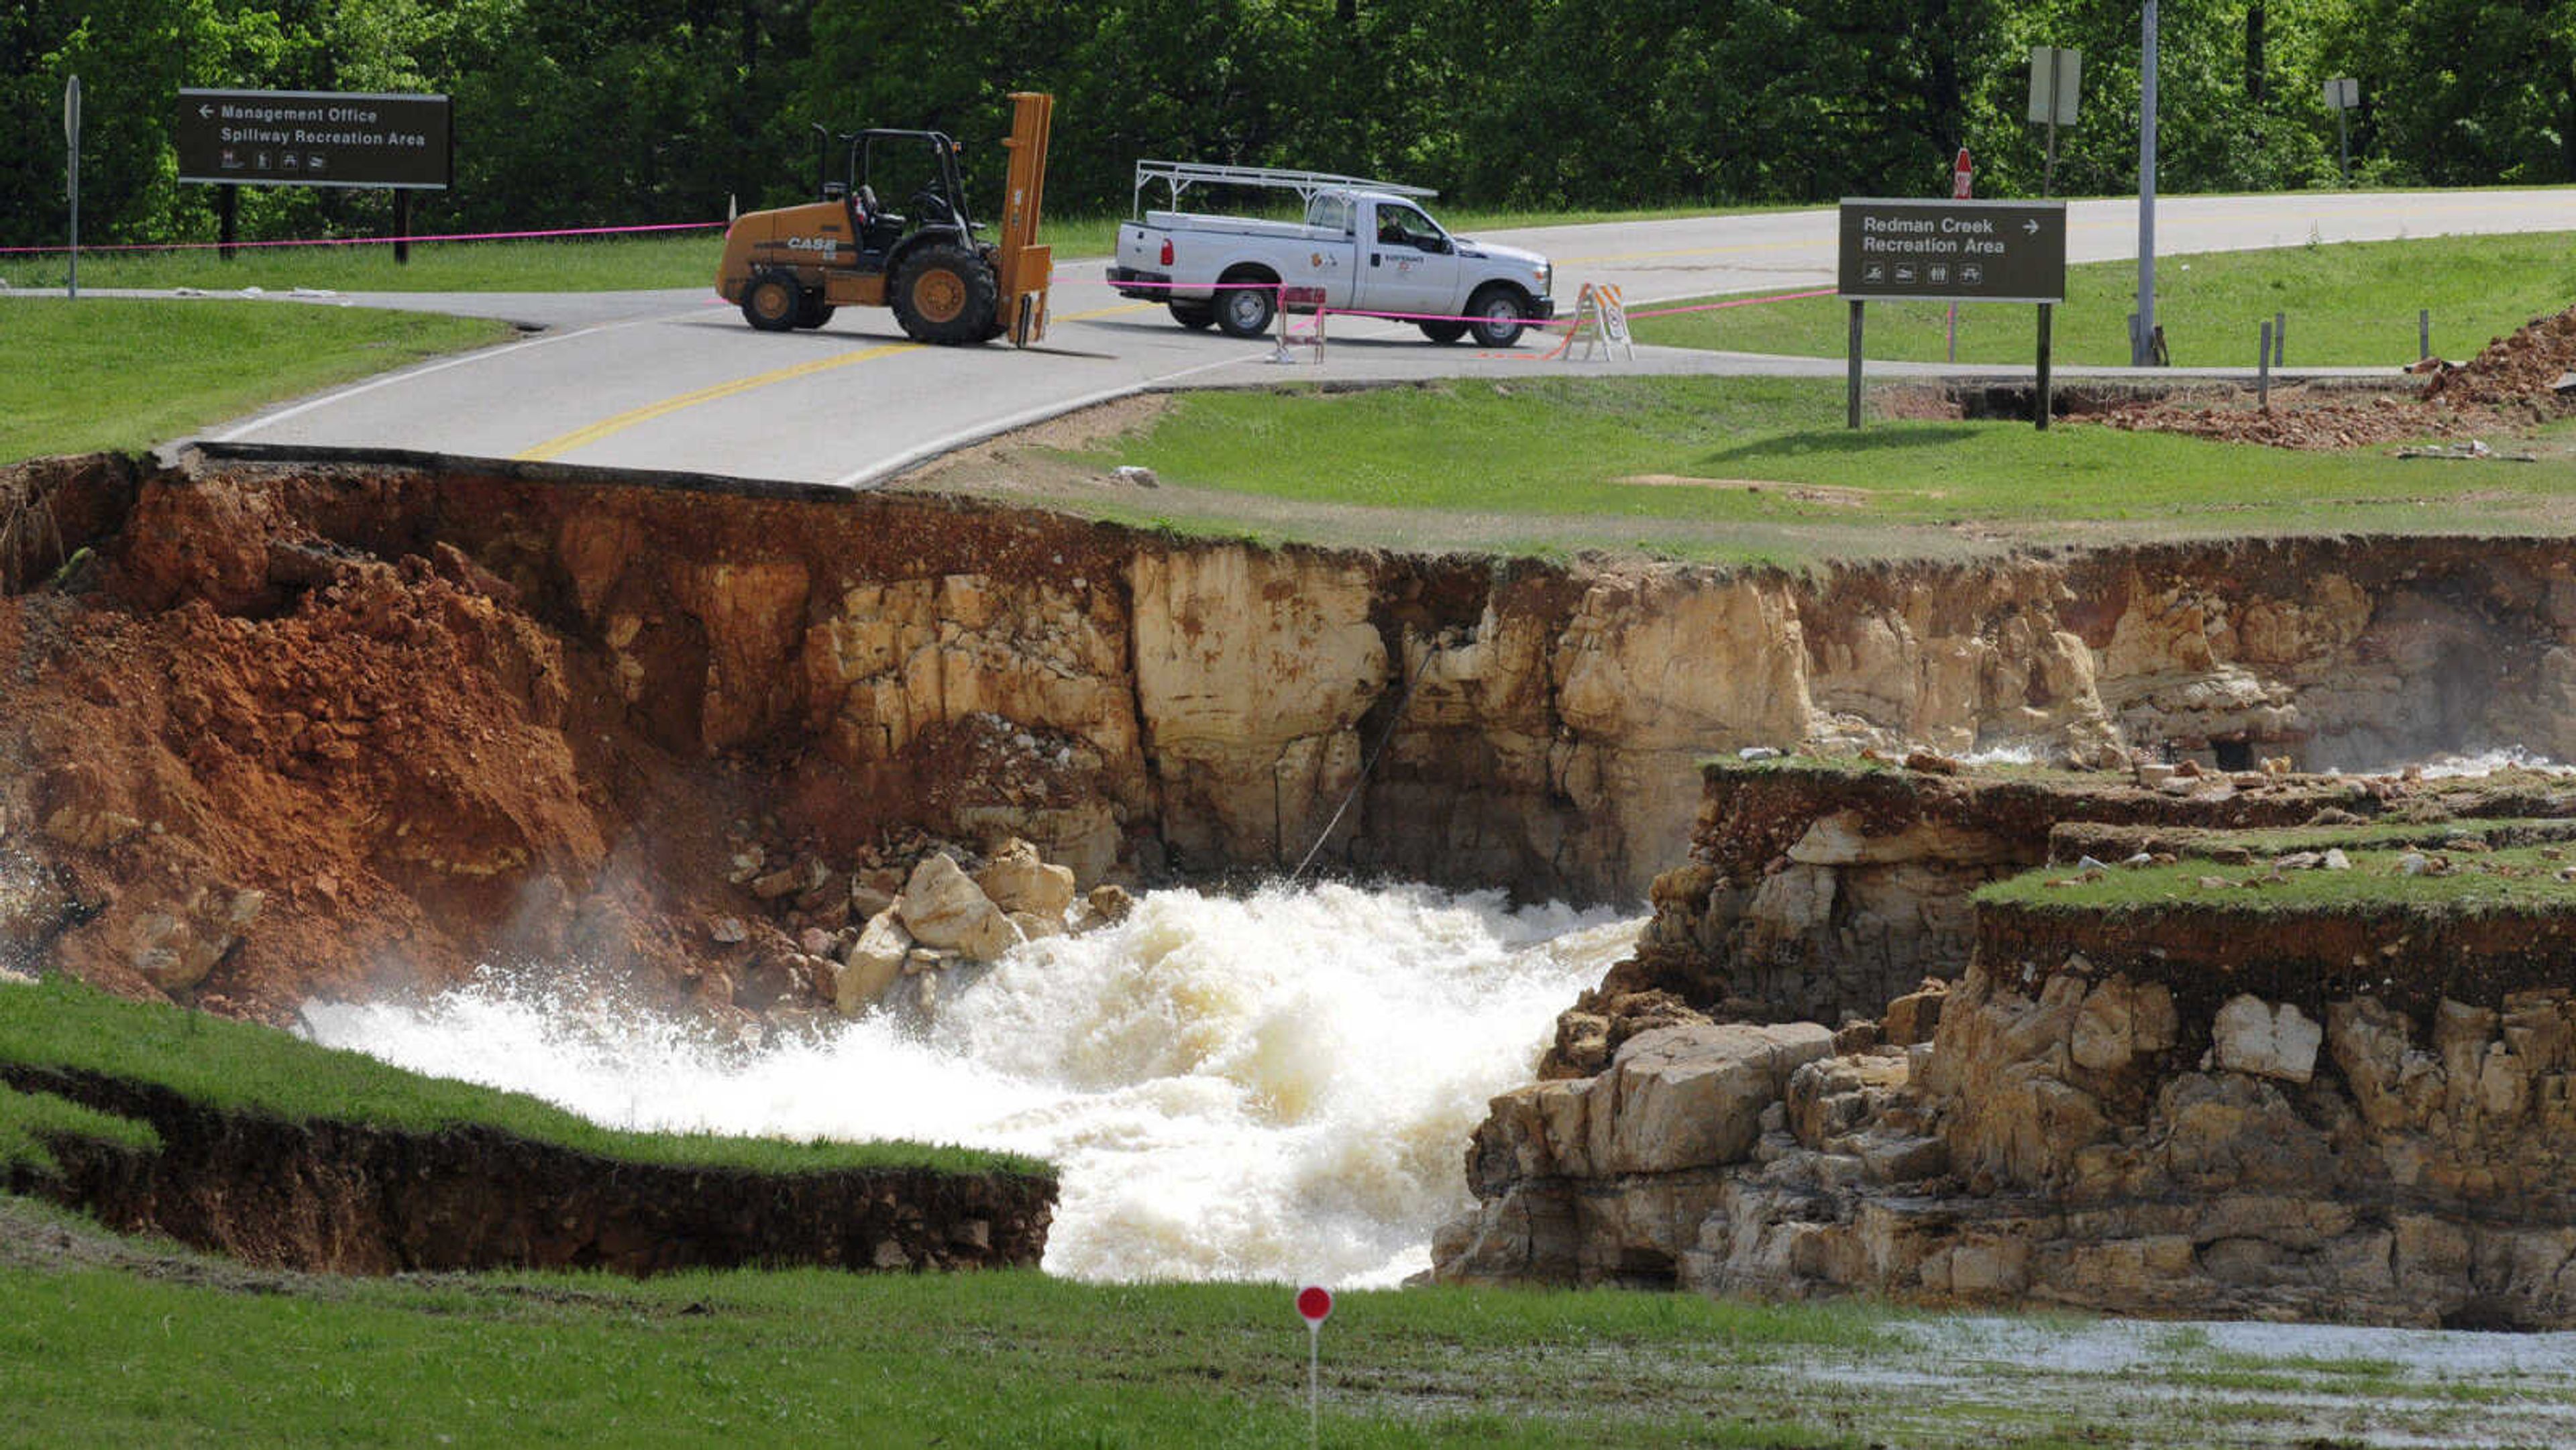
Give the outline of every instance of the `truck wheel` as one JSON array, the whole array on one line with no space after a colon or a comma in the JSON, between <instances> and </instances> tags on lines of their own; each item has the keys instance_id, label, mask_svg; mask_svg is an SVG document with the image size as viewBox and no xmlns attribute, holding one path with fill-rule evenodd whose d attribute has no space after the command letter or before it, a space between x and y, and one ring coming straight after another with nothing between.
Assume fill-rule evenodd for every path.
<instances>
[{"instance_id":1,"label":"truck wheel","mask_svg":"<svg viewBox=\"0 0 2576 1450\"><path fill-rule=\"evenodd\" d=\"M1419 324L1421 332L1433 343L1442 344L1455 343L1465 336L1469 324L1453 321L1427 321Z\"/></svg>"},{"instance_id":2,"label":"truck wheel","mask_svg":"<svg viewBox=\"0 0 2576 1450\"><path fill-rule=\"evenodd\" d=\"M834 305L824 300L824 294L819 291L802 291L799 296L799 305L794 325L798 328L807 329L820 328L830 321L836 310Z\"/></svg>"},{"instance_id":3,"label":"truck wheel","mask_svg":"<svg viewBox=\"0 0 2576 1450\"><path fill-rule=\"evenodd\" d=\"M1479 290L1470 301L1466 312L1477 320L1468 325L1479 344L1488 347L1507 347L1517 340L1524 329L1527 316L1522 296L1516 288L1497 283Z\"/></svg>"},{"instance_id":4,"label":"truck wheel","mask_svg":"<svg viewBox=\"0 0 2576 1450\"><path fill-rule=\"evenodd\" d=\"M1239 338L1259 338L1269 330L1276 313L1276 291L1268 286L1223 288L1215 296L1215 322L1226 334Z\"/></svg>"},{"instance_id":5,"label":"truck wheel","mask_svg":"<svg viewBox=\"0 0 2576 1450\"><path fill-rule=\"evenodd\" d=\"M951 242L928 243L907 258L892 290L891 305L903 332L917 341L945 345L981 343L995 334L999 290L993 273L975 253Z\"/></svg>"},{"instance_id":6,"label":"truck wheel","mask_svg":"<svg viewBox=\"0 0 2576 1450\"><path fill-rule=\"evenodd\" d=\"M1172 317L1179 325L1192 330L1205 330L1216 322L1216 311L1211 303L1173 301L1167 304Z\"/></svg>"},{"instance_id":7,"label":"truck wheel","mask_svg":"<svg viewBox=\"0 0 2576 1450\"><path fill-rule=\"evenodd\" d=\"M757 274L750 282L742 298L741 309L746 321L758 331L786 331L797 325L803 311L802 294L791 275L776 270Z\"/></svg>"}]
</instances>

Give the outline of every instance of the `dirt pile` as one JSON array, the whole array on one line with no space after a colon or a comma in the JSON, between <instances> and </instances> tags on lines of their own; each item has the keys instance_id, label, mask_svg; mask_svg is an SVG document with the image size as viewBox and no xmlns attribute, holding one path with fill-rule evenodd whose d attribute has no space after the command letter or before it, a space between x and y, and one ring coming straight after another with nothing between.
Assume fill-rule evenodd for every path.
<instances>
[{"instance_id":1,"label":"dirt pile","mask_svg":"<svg viewBox=\"0 0 2576 1450\"><path fill-rule=\"evenodd\" d=\"M2302 387L2276 387L2269 408L2254 407L2250 394L2237 405L2149 402L2119 403L2090 416L2090 421L2129 431L2155 431L2297 449L2339 449L2416 439L2490 436L2564 416L2576 408L2557 386L2576 366L2576 308L2535 320L2490 344L2467 363L2431 362L2411 370L2427 374L2421 387L2410 393L2360 397Z\"/></svg>"},{"instance_id":2,"label":"dirt pile","mask_svg":"<svg viewBox=\"0 0 2576 1450\"><path fill-rule=\"evenodd\" d=\"M8 726L0 738L0 962L61 968L126 995L166 995L225 1013L284 1023L310 994L364 997L457 984L484 963L542 962L668 1008L764 1009L788 998L819 1008L830 989L790 970L802 928L845 923L853 891L885 888L940 841L902 826L901 782L882 783L876 826L828 833L781 823L799 800L796 758L675 756L621 695L605 664L550 621L541 573L507 581L448 543L415 535L369 539L345 519L332 537L275 491L154 481L136 489L116 471L55 469L39 481L67 530L28 577L51 585L0 599ZM739 867L747 852L805 871L829 850L836 903L759 895ZM955 797L1004 800L1021 787L1011 752L945 759L939 789ZM127 488L130 515L96 499Z\"/></svg>"}]
</instances>

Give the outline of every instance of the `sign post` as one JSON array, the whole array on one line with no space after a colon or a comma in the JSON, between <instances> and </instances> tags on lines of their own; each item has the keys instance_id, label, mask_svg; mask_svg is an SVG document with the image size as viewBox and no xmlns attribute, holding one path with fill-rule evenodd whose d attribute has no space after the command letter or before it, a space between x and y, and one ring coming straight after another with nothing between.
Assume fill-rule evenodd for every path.
<instances>
[{"instance_id":1,"label":"sign post","mask_svg":"<svg viewBox=\"0 0 2576 1450\"><path fill-rule=\"evenodd\" d=\"M2337 113L2340 167L2343 187L2350 189L2350 177L2347 118L2349 111L2359 105L2358 81L2354 77L2331 78L2324 83L2324 102Z\"/></svg>"},{"instance_id":2,"label":"sign post","mask_svg":"<svg viewBox=\"0 0 2576 1450\"><path fill-rule=\"evenodd\" d=\"M67 149L67 194L69 205L69 266L67 292L70 300L77 300L77 270L79 231L79 202L80 196L79 163L81 128L81 89L78 75L68 77L64 101L64 121Z\"/></svg>"},{"instance_id":3,"label":"sign post","mask_svg":"<svg viewBox=\"0 0 2576 1450\"><path fill-rule=\"evenodd\" d=\"M2043 175L2043 199L2052 194L2058 127L2076 124L2081 71L2081 51L2036 45L2030 51L2032 69L2028 116L2031 121L2046 123L2046 156Z\"/></svg>"},{"instance_id":4,"label":"sign post","mask_svg":"<svg viewBox=\"0 0 2576 1450\"><path fill-rule=\"evenodd\" d=\"M2063 300L2066 275L2066 205L2061 202L1845 198L1840 207L1837 291L1850 305L1847 425L1860 427L1863 313L1867 300L2039 303L2040 307L2038 426L2044 429L2049 412L2048 335L2052 305Z\"/></svg>"},{"instance_id":5,"label":"sign post","mask_svg":"<svg viewBox=\"0 0 2576 1450\"><path fill-rule=\"evenodd\" d=\"M1972 200L1972 165L1969 149L1963 146L1959 149L1953 168L1952 199L1957 200ZM1955 365L1958 315L1958 304L1954 301L1948 305L1946 312L1946 361Z\"/></svg>"},{"instance_id":6,"label":"sign post","mask_svg":"<svg viewBox=\"0 0 2576 1450\"><path fill-rule=\"evenodd\" d=\"M1310 1285L1299 1289L1295 1302L1297 1311L1308 1327L1310 1338L1310 1448L1319 1441L1319 1339L1321 1326L1332 1314L1333 1296L1329 1290L1320 1286Z\"/></svg>"},{"instance_id":7,"label":"sign post","mask_svg":"<svg viewBox=\"0 0 2576 1450\"><path fill-rule=\"evenodd\" d=\"M2156 193L2157 132L2157 85L2159 22L2158 0L2144 0L2141 27L2140 159L2138 311L2132 338L2132 365L2142 367L2155 363L2155 287L2154 216Z\"/></svg>"}]
</instances>

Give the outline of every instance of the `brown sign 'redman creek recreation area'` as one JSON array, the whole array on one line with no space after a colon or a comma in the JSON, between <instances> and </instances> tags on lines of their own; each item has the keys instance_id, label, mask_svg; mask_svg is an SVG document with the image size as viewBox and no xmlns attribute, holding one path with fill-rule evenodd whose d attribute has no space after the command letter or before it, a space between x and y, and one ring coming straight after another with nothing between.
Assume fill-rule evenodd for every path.
<instances>
[{"instance_id":1,"label":"brown sign 'redman creek recreation area'","mask_svg":"<svg viewBox=\"0 0 2576 1450\"><path fill-rule=\"evenodd\" d=\"M2066 216L2063 202L1884 199L1843 199L1840 209L1837 285L1840 295L1853 300L2056 303L2063 300L2066 288Z\"/></svg>"}]
</instances>

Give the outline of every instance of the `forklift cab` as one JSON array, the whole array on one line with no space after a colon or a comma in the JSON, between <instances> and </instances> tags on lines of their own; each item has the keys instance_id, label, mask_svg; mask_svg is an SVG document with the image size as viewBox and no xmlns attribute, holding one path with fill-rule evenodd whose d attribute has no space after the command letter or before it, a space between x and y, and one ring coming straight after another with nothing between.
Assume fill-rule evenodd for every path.
<instances>
[{"instance_id":1,"label":"forklift cab","mask_svg":"<svg viewBox=\"0 0 2576 1450\"><path fill-rule=\"evenodd\" d=\"M847 210L862 267L881 267L896 245L913 232L931 229L949 231L971 244L978 225L970 217L957 167L958 142L936 131L870 129L838 136L847 146L844 181L821 180L822 199L841 201ZM904 211L893 210L885 197L907 197Z\"/></svg>"}]
</instances>

